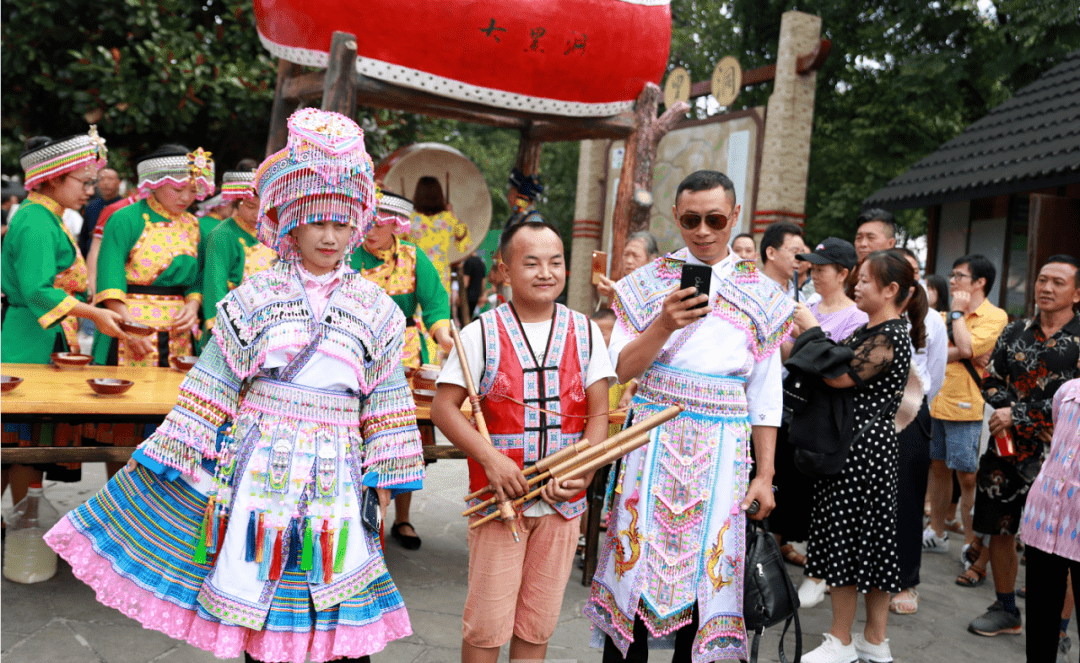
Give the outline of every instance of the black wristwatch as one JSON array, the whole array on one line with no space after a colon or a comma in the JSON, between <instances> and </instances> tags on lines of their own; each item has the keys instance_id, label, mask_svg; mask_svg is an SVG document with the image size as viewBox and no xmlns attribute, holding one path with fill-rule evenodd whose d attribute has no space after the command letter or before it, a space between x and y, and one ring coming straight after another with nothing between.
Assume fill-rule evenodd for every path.
<instances>
[{"instance_id":1,"label":"black wristwatch","mask_svg":"<svg viewBox=\"0 0 1080 663\"><path fill-rule=\"evenodd\" d=\"M956 310L950 312L950 320L955 321L963 318L965 314L961 311L954 311Z\"/></svg>"}]
</instances>

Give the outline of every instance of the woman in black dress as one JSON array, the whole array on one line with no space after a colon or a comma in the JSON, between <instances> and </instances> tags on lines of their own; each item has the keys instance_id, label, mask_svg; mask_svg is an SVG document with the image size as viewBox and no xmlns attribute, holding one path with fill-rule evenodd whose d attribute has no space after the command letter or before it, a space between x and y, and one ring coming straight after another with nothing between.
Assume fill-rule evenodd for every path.
<instances>
[{"instance_id":1,"label":"woman in black dress","mask_svg":"<svg viewBox=\"0 0 1080 663\"><path fill-rule=\"evenodd\" d=\"M837 476L816 480L806 574L824 579L831 588L833 615L832 625L823 645L803 656L803 663L852 663L860 657L872 661L892 661L886 633L890 594L901 590L896 540L898 446L894 419L908 375L912 348L925 345L924 318L928 309L924 292L918 285L911 265L895 252L881 251L868 255L859 268L855 294L856 305L868 315L870 321L842 343L855 352L848 374L824 381L832 387L854 389L856 432L873 419L873 423L853 443L843 471ZM859 592L866 594L866 626L863 634L852 634ZM800 306L795 318L798 333L817 325L809 310ZM910 332L904 314L910 321Z\"/></svg>"}]
</instances>

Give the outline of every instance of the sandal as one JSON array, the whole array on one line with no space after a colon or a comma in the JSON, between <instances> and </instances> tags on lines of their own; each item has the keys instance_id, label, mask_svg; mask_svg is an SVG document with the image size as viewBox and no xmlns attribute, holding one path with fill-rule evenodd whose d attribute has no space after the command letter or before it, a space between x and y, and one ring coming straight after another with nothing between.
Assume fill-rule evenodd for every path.
<instances>
[{"instance_id":1,"label":"sandal","mask_svg":"<svg viewBox=\"0 0 1080 663\"><path fill-rule=\"evenodd\" d=\"M407 526L415 533L415 529L408 521L403 521L394 524L391 529L391 537L397 541L404 548L408 550L418 550L421 546L421 540L418 536L403 534L401 528Z\"/></svg>"},{"instance_id":2,"label":"sandal","mask_svg":"<svg viewBox=\"0 0 1080 663\"><path fill-rule=\"evenodd\" d=\"M957 577L955 583L960 586L971 588L977 587L983 583L986 577L986 572L985 568L980 568L977 566L973 565Z\"/></svg>"},{"instance_id":3,"label":"sandal","mask_svg":"<svg viewBox=\"0 0 1080 663\"><path fill-rule=\"evenodd\" d=\"M977 562L985 548L982 539L975 539L972 544L964 546L962 554L962 560L968 566Z\"/></svg>"},{"instance_id":4,"label":"sandal","mask_svg":"<svg viewBox=\"0 0 1080 663\"><path fill-rule=\"evenodd\" d=\"M783 558L786 562L799 567L805 567L807 560L806 556L798 552L793 545L789 543L782 546L780 548Z\"/></svg>"},{"instance_id":5,"label":"sandal","mask_svg":"<svg viewBox=\"0 0 1080 663\"><path fill-rule=\"evenodd\" d=\"M1017 598L1026 599L1026 584L1024 586L1014 592Z\"/></svg>"},{"instance_id":6,"label":"sandal","mask_svg":"<svg viewBox=\"0 0 1080 663\"><path fill-rule=\"evenodd\" d=\"M896 614L901 615L916 614L919 602L919 595L914 588L909 588L894 595L890 601L889 610Z\"/></svg>"}]
</instances>

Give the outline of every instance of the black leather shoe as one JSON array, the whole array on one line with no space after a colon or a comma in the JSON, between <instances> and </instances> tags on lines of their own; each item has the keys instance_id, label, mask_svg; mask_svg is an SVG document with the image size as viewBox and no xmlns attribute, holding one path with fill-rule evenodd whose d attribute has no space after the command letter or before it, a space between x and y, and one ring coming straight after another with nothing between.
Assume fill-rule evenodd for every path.
<instances>
[{"instance_id":1,"label":"black leather shoe","mask_svg":"<svg viewBox=\"0 0 1080 663\"><path fill-rule=\"evenodd\" d=\"M402 547L408 550L418 550L421 546L421 539L417 536L412 536L401 533L401 526L407 526L415 531L415 529L407 520L393 525L391 531L391 537L397 541Z\"/></svg>"}]
</instances>

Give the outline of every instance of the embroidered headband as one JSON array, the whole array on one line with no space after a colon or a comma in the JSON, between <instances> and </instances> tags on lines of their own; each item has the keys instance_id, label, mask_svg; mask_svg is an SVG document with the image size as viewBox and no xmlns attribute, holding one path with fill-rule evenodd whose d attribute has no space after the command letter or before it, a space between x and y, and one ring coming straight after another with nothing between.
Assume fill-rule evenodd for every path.
<instances>
[{"instance_id":1,"label":"embroidered headband","mask_svg":"<svg viewBox=\"0 0 1080 663\"><path fill-rule=\"evenodd\" d=\"M412 216L414 209L412 201L400 195L385 191L377 190L376 194L378 211L375 222L379 226L395 224L394 234L406 234L410 229Z\"/></svg>"},{"instance_id":2,"label":"embroidered headband","mask_svg":"<svg viewBox=\"0 0 1080 663\"><path fill-rule=\"evenodd\" d=\"M224 201L236 201L255 197L255 170L250 171L226 171L223 175L223 180L221 190L221 195Z\"/></svg>"},{"instance_id":3,"label":"embroidered headband","mask_svg":"<svg viewBox=\"0 0 1080 663\"><path fill-rule=\"evenodd\" d=\"M375 219L375 186L373 180L373 164L364 147L364 132L353 120L341 114L305 107L292 114L287 123L289 134L287 147L271 155L260 165L255 174L256 189L260 202L257 236L260 241L277 251L282 261L296 261L301 257L290 231L298 225L323 220L347 224L354 228L346 256L355 250Z\"/></svg>"},{"instance_id":4,"label":"embroidered headband","mask_svg":"<svg viewBox=\"0 0 1080 663\"><path fill-rule=\"evenodd\" d=\"M193 152L187 154L169 155L145 159L137 163L138 185L140 194L145 195L167 184L178 187L185 186L190 180L196 184L196 199L203 200L215 192L214 171L214 162L211 158L211 153L200 147Z\"/></svg>"},{"instance_id":5,"label":"embroidered headband","mask_svg":"<svg viewBox=\"0 0 1080 663\"><path fill-rule=\"evenodd\" d=\"M25 176L24 188L28 191L34 190L43 183L88 165L95 165L95 171L105 167L107 160L107 150L105 146L105 140L98 135L95 125L91 125L87 134L79 134L55 141L22 154L20 160Z\"/></svg>"}]
</instances>

